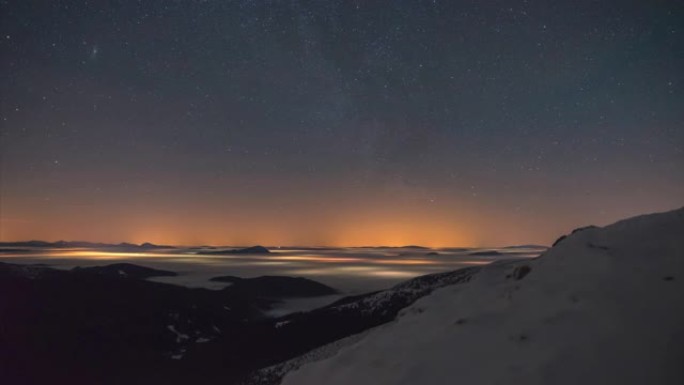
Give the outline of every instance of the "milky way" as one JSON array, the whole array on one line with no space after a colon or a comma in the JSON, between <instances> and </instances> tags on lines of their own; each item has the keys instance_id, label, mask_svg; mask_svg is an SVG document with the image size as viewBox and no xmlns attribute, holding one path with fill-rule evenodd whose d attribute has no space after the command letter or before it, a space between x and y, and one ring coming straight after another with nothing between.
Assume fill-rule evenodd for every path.
<instances>
[{"instance_id":1,"label":"milky way","mask_svg":"<svg viewBox=\"0 0 684 385\"><path fill-rule=\"evenodd\" d=\"M0 182L0 239L74 239L192 244L208 243L340 245L421 244L441 246L549 243L559 234L581 225L606 223L631 215L684 205L684 9L680 1L618 1L170 1L1 1L1 50L2 178Z\"/></svg>"}]
</instances>

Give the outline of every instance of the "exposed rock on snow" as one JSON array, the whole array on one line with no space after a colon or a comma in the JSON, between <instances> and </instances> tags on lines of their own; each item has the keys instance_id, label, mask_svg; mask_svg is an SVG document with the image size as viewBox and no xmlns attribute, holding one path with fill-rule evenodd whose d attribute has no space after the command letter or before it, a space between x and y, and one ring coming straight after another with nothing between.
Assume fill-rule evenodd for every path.
<instances>
[{"instance_id":1,"label":"exposed rock on snow","mask_svg":"<svg viewBox=\"0 0 684 385\"><path fill-rule=\"evenodd\" d=\"M174 325L169 325L168 324L167 329L176 335L176 342L179 343L185 340L189 339L189 336L178 331L176 329Z\"/></svg>"},{"instance_id":2,"label":"exposed rock on snow","mask_svg":"<svg viewBox=\"0 0 684 385\"><path fill-rule=\"evenodd\" d=\"M684 212L684 208L674 211L631 218L603 228L591 227L574 232L536 260L496 263L486 266L466 284L445 287L419 300L404 311L396 321L371 331L361 340L343 348L335 356L302 366L284 377L283 384L400 384L451 384L457 381L464 384L607 384L684 384L681 360L684 356L684 283Z\"/></svg>"}]
</instances>

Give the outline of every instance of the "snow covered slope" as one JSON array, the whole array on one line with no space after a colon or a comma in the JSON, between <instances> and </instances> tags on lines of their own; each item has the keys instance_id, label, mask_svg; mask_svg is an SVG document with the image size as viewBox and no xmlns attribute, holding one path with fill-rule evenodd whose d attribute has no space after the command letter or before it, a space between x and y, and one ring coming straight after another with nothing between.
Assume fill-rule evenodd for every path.
<instances>
[{"instance_id":1,"label":"snow covered slope","mask_svg":"<svg viewBox=\"0 0 684 385\"><path fill-rule=\"evenodd\" d=\"M574 232L536 260L493 264L484 268L466 284L447 287L436 291L405 309L396 321L371 331L366 337L342 349L332 357L305 365L284 377L283 384L558 384L684 384L684 222L684 208L674 211L631 218L603 228L590 227Z\"/></svg>"}]
</instances>

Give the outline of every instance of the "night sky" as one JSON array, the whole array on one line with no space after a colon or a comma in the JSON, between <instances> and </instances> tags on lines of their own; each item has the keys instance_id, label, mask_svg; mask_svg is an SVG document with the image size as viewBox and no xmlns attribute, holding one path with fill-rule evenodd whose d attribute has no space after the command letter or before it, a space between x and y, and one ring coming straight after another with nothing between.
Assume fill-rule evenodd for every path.
<instances>
[{"instance_id":1,"label":"night sky","mask_svg":"<svg viewBox=\"0 0 684 385\"><path fill-rule=\"evenodd\" d=\"M1 118L0 240L86 240L196 244L481 246L549 242L577 226L608 223L632 215L684 206L684 6L679 1L295 1L111 1L13 1L1 1Z\"/></svg>"}]
</instances>

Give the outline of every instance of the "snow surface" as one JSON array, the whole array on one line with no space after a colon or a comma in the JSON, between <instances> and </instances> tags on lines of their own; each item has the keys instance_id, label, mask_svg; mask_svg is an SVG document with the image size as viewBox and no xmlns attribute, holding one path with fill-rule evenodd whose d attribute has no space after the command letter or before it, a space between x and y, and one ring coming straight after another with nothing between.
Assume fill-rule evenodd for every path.
<instances>
[{"instance_id":1,"label":"snow surface","mask_svg":"<svg viewBox=\"0 0 684 385\"><path fill-rule=\"evenodd\" d=\"M169 357L174 360L179 360L183 358L184 354L186 351L185 349L181 349L178 354L173 354Z\"/></svg>"},{"instance_id":2,"label":"snow surface","mask_svg":"<svg viewBox=\"0 0 684 385\"><path fill-rule=\"evenodd\" d=\"M684 384L684 227L684 208L674 211L631 218L603 228L594 227L575 232L535 260L496 263L486 266L466 284L445 287L421 299L403 311L396 321L373 330L357 342L344 347L331 357L306 364L286 375L282 383L290 385L325 384L562 384Z\"/></svg>"},{"instance_id":3,"label":"snow surface","mask_svg":"<svg viewBox=\"0 0 684 385\"><path fill-rule=\"evenodd\" d=\"M167 325L167 329L176 335L176 342L179 343L190 338L188 335L181 333L176 329L174 325Z\"/></svg>"}]
</instances>

